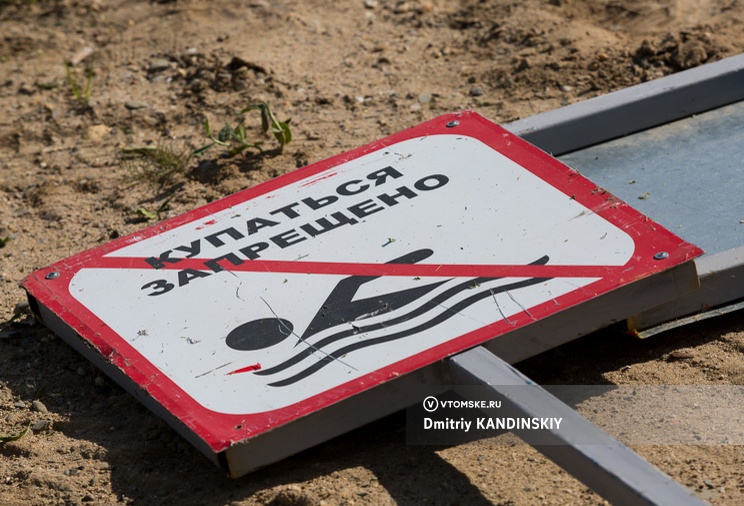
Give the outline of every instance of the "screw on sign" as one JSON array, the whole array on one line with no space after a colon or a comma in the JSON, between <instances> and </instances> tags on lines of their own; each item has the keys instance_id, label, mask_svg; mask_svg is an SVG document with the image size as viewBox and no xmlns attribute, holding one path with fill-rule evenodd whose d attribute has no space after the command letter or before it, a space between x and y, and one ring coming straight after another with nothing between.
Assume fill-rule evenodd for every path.
<instances>
[{"instance_id":1,"label":"screw on sign","mask_svg":"<svg viewBox=\"0 0 744 506\"><path fill-rule=\"evenodd\" d=\"M472 112L444 116L353 151L298 170L33 273L23 283L43 321L166 420L234 477L419 401L417 388L431 380L441 360L483 343L489 343L627 285L683 265L700 252L546 154ZM666 252L662 263L654 256Z\"/></svg>"}]
</instances>

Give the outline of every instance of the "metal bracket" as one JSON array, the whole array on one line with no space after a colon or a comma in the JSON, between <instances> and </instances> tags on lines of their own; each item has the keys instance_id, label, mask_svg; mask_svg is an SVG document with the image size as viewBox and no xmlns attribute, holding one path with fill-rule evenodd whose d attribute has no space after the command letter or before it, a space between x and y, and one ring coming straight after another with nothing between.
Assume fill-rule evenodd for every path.
<instances>
[{"instance_id":1,"label":"metal bracket","mask_svg":"<svg viewBox=\"0 0 744 506\"><path fill-rule=\"evenodd\" d=\"M525 417L541 417L547 412L552 416L563 417L562 427L558 429L530 430L514 431L517 435L610 502L617 504L657 505L664 504L687 505L702 505L707 503L698 498L691 492L596 426L510 365L481 346L448 359L454 384L459 385L479 385L488 388L478 389L479 394L491 396L487 399L481 398L473 399L474 391L468 388L454 389L462 396L471 400L491 400L502 401L499 410L482 410L487 414L498 416ZM514 386L526 386L515 392Z\"/></svg>"},{"instance_id":2,"label":"metal bracket","mask_svg":"<svg viewBox=\"0 0 744 506\"><path fill-rule=\"evenodd\" d=\"M715 62L557 109L506 124L505 128L556 156L599 143L739 101L744 99L744 55L738 55Z\"/></svg>"}]
</instances>

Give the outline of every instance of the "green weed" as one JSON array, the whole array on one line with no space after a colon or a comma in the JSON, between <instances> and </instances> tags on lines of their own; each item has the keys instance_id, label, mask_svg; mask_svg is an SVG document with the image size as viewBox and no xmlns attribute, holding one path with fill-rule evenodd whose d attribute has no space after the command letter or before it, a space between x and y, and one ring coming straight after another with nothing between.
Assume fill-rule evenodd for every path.
<instances>
[{"instance_id":1,"label":"green weed","mask_svg":"<svg viewBox=\"0 0 744 506\"><path fill-rule=\"evenodd\" d=\"M86 110L90 108L89 102L91 90L91 85L93 74L93 66L89 64L84 88L82 87L79 75L67 62L65 65L67 78L71 91L81 109Z\"/></svg>"},{"instance_id":2,"label":"green weed","mask_svg":"<svg viewBox=\"0 0 744 506\"><path fill-rule=\"evenodd\" d=\"M241 119L235 127L233 127L227 124L220 130L216 137L212 132L208 119L205 122L205 134L212 142L194 151L194 155L199 155L216 145L224 147L227 151L228 156L234 156L241 153L249 148L260 148L262 141L252 142L248 142L247 137L246 128Z\"/></svg>"},{"instance_id":3,"label":"green weed","mask_svg":"<svg viewBox=\"0 0 744 506\"><path fill-rule=\"evenodd\" d=\"M150 211L144 208L139 208L134 211L134 213L147 220L157 219L161 219L161 215L167 210L169 203L172 198L172 196L161 203L158 209L154 211Z\"/></svg>"},{"instance_id":4,"label":"green weed","mask_svg":"<svg viewBox=\"0 0 744 506\"><path fill-rule=\"evenodd\" d=\"M160 189L170 184L174 176L184 172L192 157L192 151L185 146L167 142L161 142L156 145L134 148L122 149L123 164L128 168L129 178L135 182L144 181Z\"/></svg>"},{"instance_id":5,"label":"green weed","mask_svg":"<svg viewBox=\"0 0 744 506\"><path fill-rule=\"evenodd\" d=\"M26 435L29 430L31 426L30 422L25 429L19 433L14 435L2 436L0 436L0 443L10 442L12 441L16 441L20 439Z\"/></svg>"},{"instance_id":6,"label":"green weed","mask_svg":"<svg viewBox=\"0 0 744 506\"><path fill-rule=\"evenodd\" d=\"M291 119L288 119L283 122L277 120L267 103L262 103L249 106L240 111L240 115L253 110L259 110L261 115L263 132L267 133L270 129L280 146L280 152L282 152L285 145L289 143L292 139L291 131L289 125Z\"/></svg>"},{"instance_id":7,"label":"green weed","mask_svg":"<svg viewBox=\"0 0 744 506\"><path fill-rule=\"evenodd\" d=\"M220 146L226 149L228 156L234 156L250 148L256 148L260 150L263 142L259 141L253 142L248 141L246 129L242 117L234 127L227 124L214 136L208 120L205 120L205 133L210 143L194 151L195 156L201 154L215 146ZM286 145L291 141L292 137L288 119L284 122L277 120L267 103L263 103L248 106L237 113L241 115L254 110L260 111L263 131L265 134L270 130L279 144L281 153Z\"/></svg>"}]
</instances>

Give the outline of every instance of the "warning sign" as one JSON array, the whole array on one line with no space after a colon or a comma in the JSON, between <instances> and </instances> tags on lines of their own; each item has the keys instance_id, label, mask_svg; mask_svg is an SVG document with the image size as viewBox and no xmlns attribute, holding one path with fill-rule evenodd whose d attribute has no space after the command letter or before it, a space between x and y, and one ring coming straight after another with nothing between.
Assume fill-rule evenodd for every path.
<instances>
[{"instance_id":1,"label":"warning sign","mask_svg":"<svg viewBox=\"0 0 744 506\"><path fill-rule=\"evenodd\" d=\"M185 423L217 451L234 441L249 438L453 354L485 342L618 287L683 262L700 253L562 164L472 112L442 117L350 153L299 170L34 273L23 284L33 296L170 412L185 414Z\"/></svg>"}]
</instances>

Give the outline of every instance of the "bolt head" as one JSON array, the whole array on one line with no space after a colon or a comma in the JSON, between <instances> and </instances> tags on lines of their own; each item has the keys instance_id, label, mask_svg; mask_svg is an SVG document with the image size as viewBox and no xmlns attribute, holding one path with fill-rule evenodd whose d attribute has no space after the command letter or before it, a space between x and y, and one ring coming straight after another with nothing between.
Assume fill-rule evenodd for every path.
<instances>
[{"instance_id":1,"label":"bolt head","mask_svg":"<svg viewBox=\"0 0 744 506\"><path fill-rule=\"evenodd\" d=\"M664 251L660 251L660 252L655 253L653 258L656 260L663 260L669 257L669 253Z\"/></svg>"},{"instance_id":2,"label":"bolt head","mask_svg":"<svg viewBox=\"0 0 744 506\"><path fill-rule=\"evenodd\" d=\"M59 277L60 273L56 271L51 271L45 275L45 279L50 280L51 280L55 279Z\"/></svg>"},{"instance_id":3,"label":"bolt head","mask_svg":"<svg viewBox=\"0 0 744 506\"><path fill-rule=\"evenodd\" d=\"M454 120L449 122L445 125L448 128L452 128L458 126L460 121Z\"/></svg>"}]
</instances>

